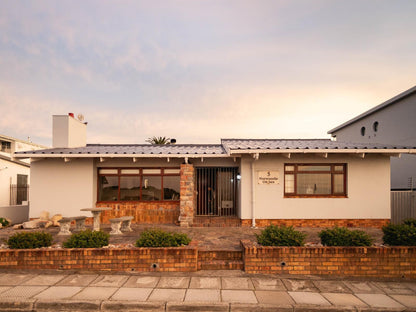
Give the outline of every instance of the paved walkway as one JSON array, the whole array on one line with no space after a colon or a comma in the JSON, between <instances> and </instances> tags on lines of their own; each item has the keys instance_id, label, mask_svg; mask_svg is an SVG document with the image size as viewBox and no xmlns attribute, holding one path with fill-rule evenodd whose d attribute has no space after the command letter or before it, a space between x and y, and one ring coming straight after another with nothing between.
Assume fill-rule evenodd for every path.
<instances>
[{"instance_id":1,"label":"paved walkway","mask_svg":"<svg viewBox=\"0 0 416 312\"><path fill-rule=\"evenodd\" d=\"M416 281L374 281L351 279L325 279L318 277L299 277L268 275L248 275L241 271L201 271L193 273L157 273L113 274L74 273L62 272L44 273L38 272L14 273L4 272L0 273L0 311L416 311Z\"/></svg>"}]
</instances>

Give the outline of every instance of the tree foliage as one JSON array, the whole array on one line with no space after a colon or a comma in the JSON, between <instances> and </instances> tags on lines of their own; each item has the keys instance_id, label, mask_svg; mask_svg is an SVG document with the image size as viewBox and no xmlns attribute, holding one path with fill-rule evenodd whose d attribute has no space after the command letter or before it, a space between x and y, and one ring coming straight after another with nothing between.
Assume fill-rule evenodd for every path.
<instances>
[{"instance_id":1,"label":"tree foliage","mask_svg":"<svg viewBox=\"0 0 416 312\"><path fill-rule=\"evenodd\" d=\"M154 136L145 140L148 143L156 145L163 145L170 144L171 142L170 138L166 137L158 137Z\"/></svg>"}]
</instances>

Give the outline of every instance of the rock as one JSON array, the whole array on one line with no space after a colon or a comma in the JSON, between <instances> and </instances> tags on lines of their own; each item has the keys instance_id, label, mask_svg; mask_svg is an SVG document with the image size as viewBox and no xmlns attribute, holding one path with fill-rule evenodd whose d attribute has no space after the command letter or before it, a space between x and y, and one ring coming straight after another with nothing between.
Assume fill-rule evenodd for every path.
<instances>
[{"instance_id":1,"label":"rock","mask_svg":"<svg viewBox=\"0 0 416 312\"><path fill-rule=\"evenodd\" d=\"M0 230L3 226L0 222Z\"/></svg>"},{"instance_id":2,"label":"rock","mask_svg":"<svg viewBox=\"0 0 416 312\"><path fill-rule=\"evenodd\" d=\"M15 230L18 229L22 229L23 228L23 224L15 224L15 226L14 224L12 228Z\"/></svg>"},{"instance_id":3,"label":"rock","mask_svg":"<svg viewBox=\"0 0 416 312\"><path fill-rule=\"evenodd\" d=\"M23 228L26 229L35 229L40 227L40 223L43 221L39 219L33 219L35 220L28 221L23 223Z\"/></svg>"},{"instance_id":4,"label":"rock","mask_svg":"<svg viewBox=\"0 0 416 312\"><path fill-rule=\"evenodd\" d=\"M60 226L59 221L60 220L63 218L61 214L57 214L53 216L50 220L52 221L54 227L55 226Z\"/></svg>"},{"instance_id":5,"label":"rock","mask_svg":"<svg viewBox=\"0 0 416 312\"><path fill-rule=\"evenodd\" d=\"M53 222L51 221L47 221L44 226L46 228L50 228L48 227L53 226Z\"/></svg>"},{"instance_id":6,"label":"rock","mask_svg":"<svg viewBox=\"0 0 416 312\"><path fill-rule=\"evenodd\" d=\"M45 211L42 211L40 214L40 215L39 219L42 220L49 220L49 212Z\"/></svg>"}]
</instances>

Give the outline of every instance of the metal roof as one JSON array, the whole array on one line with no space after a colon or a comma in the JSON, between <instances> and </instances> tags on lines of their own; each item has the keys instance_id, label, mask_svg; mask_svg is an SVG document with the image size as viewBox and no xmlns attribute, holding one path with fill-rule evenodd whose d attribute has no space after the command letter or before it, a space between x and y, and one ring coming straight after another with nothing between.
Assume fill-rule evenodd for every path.
<instances>
[{"instance_id":1,"label":"metal roof","mask_svg":"<svg viewBox=\"0 0 416 312\"><path fill-rule=\"evenodd\" d=\"M140 144L89 144L85 147L73 148L56 148L40 150L20 152L15 152L14 157L19 158L56 158L63 157L67 158L82 157L86 158L93 157L131 157L135 158L144 157L170 157L174 158L185 157L225 157L233 155L268 153L379 153L392 154L407 153L416 154L416 147L387 145L385 144L361 143L340 142L327 139L221 139L221 145L199 144L180 144L162 145Z\"/></svg>"},{"instance_id":2,"label":"metal roof","mask_svg":"<svg viewBox=\"0 0 416 312\"><path fill-rule=\"evenodd\" d=\"M57 148L20 152L15 153L16 156L23 154L40 155L50 156L51 155L111 155L173 155L225 155L226 153L221 145L211 145L207 144L203 145L189 144L188 145L182 144L155 145L149 144L88 144L87 146L75 148Z\"/></svg>"},{"instance_id":3,"label":"metal roof","mask_svg":"<svg viewBox=\"0 0 416 312\"><path fill-rule=\"evenodd\" d=\"M311 149L320 149L318 150L326 149L330 150L367 149L383 150L390 149L415 149L416 147L402 146L397 146L384 144L370 143L355 143L334 141L329 139L222 139L221 141L225 148L230 151L245 150L274 150L272 149L283 150L288 149L293 150L302 149L300 150Z\"/></svg>"},{"instance_id":4,"label":"metal roof","mask_svg":"<svg viewBox=\"0 0 416 312\"><path fill-rule=\"evenodd\" d=\"M366 117L367 116L372 114L378 111L383 109L388 106L393 104L406 97L411 95L416 92L416 86L413 87L384 102L363 113L348 121L332 129L326 133L331 134L349 125Z\"/></svg>"}]
</instances>

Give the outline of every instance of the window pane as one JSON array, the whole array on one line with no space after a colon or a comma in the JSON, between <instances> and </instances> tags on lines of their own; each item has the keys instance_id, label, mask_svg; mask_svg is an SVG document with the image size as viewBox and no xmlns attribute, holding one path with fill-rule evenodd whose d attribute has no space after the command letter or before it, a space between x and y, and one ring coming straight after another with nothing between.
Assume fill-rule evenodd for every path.
<instances>
[{"instance_id":1,"label":"window pane","mask_svg":"<svg viewBox=\"0 0 416 312\"><path fill-rule=\"evenodd\" d=\"M337 194L344 194L344 174L334 174L334 193Z\"/></svg>"},{"instance_id":2,"label":"window pane","mask_svg":"<svg viewBox=\"0 0 416 312\"><path fill-rule=\"evenodd\" d=\"M139 200L140 198L140 181L138 175L137 177L133 176L123 176L121 177L120 178L120 200L126 201L131 200Z\"/></svg>"},{"instance_id":3,"label":"window pane","mask_svg":"<svg viewBox=\"0 0 416 312\"><path fill-rule=\"evenodd\" d=\"M138 169L122 169L121 172L121 174L139 174L140 172L140 170Z\"/></svg>"},{"instance_id":4,"label":"window pane","mask_svg":"<svg viewBox=\"0 0 416 312\"><path fill-rule=\"evenodd\" d=\"M118 199L118 177L112 176L100 176L99 179L99 201L117 201Z\"/></svg>"},{"instance_id":5,"label":"window pane","mask_svg":"<svg viewBox=\"0 0 416 312\"><path fill-rule=\"evenodd\" d=\"M294 185L294 175L292 174L286 174L285 177L285 193L294 193L295 190Z\"/></svg>"},{"instance_id":6,"label":"window pane","mask_svg":"<svg viewBox=\"0 0 416 312\"><path fill-rule=\"evenodd\" d=\"M164 174L178 174L180 173L180 169L164 169Z\"/></svg>"},{"instance_id":7,"label":"window pane","mask_svg":"<svg viewBox=\"0 0 416 312\"><path fill-rule=\"evenodd\" d=\"M159 176L143 176L142 185L142 200L148 201L151 200L161 200L161 177Z\"/></svg>"},{"instance_id":8,"label":"window pane","mask_svg":"<svg viewBox=\"0 0 416 312\"><path fill-rule=\"evenodd\" d=\"M331 194L331 174L297 174L297 194L304 195L316 195Z\"/></svg>"},{"instance_id":9,"label":"window pane","mask_svg":"<svg viewBox=\"0 0 416 312\"><path fill-rule=\"evenodd\" d=\"M100 169L99 172L99 174L118 174L118 170L116 169Z\"/></svg>"},{"instance_id":10,"label":"window pane","mask_svg":"<svg viewBox=\"0 0 416 312\"><path fill-rule=\"evenodd\" d=\"M344 170L344 166L338 166L338 165L334 167L334 170L338 172L343 172Z\"/></svg>"},{"instance_id":11,"label":"window pane","mask_svg":"<svg viewBox=\"0 0 416 312\"><path fill-rule=\"evenodd\" d=\"M292 165L286 165L285 167L285 171L294 171L294 168L296 168Z\"/></svg>"},{"instance_id":12,"label":"window pane","mask_svg":"<svg viewBox=\"0 0 416 312\"><path fill-rule=\"evenodd\" d=\"M164 178L163 176L164 196L163 200L179 200L180 194L180 177L178 176L165 176Z\"/></svg>"},{"instance_id":13,"label":"window pane","mask_svg":"<svg viewBox=\"0 0 416 312\"><path fill-rule=\"evenodd\" d=\"M305 165L303 166L298 166L298 171L329 171L331 170L331 166L327 165Z\"/></svg>"},{"instance_id":14,"label":"window pane","mask_svg":"<svg viewBox=\"0 0 416 312\"><path fill-rule=\"evenodd\" d=\"M161 169L143 169L143 174L161 174Z\"/></svg>"}]
</instances>

